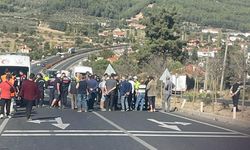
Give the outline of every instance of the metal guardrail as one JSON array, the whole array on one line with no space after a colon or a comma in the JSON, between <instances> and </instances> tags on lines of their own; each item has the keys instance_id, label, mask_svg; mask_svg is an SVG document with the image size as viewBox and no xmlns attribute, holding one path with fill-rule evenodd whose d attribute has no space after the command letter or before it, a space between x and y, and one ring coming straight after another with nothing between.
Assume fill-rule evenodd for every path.
<instances>
[{"instance_id":1,"label":"metal guardrail","mask_svg":"<svg viewBox=\"0 0 250 150\"><path fill-rule=\"evenodd\" d=\"M80 54L86 53L94 50L99 50L103 49L116 48L128 46L128 44L123 44L121 45L111 46L103 47L95 48L91 48L81 49L76 52L76 53L71 54L67 54L63 57L65 58L62 58L52 63L48 64L41 70L42 72L47 69L49 69L55 65L65 60Z\"/></svg>"}]
</instances>

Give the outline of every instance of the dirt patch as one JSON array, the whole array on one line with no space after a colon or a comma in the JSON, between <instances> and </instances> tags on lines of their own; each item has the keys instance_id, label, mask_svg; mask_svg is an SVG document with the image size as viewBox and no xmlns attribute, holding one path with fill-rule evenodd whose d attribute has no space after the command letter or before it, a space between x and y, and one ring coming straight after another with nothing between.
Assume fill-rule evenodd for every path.
<instances>
[{"instance_id":1,"label":"dirt patch","mask_svg":"<svg viewBox=\"0 0 250 150\"><path fill-rule=\"evenodd\" d=\"M233 116L232 107L232 105L227 105L220 103L214 103L214 105L210 104L208 105L204 105L203 110L203 112L201 112L201 105L200 101L198 101L194 103L190 102L186 102L183 108L181 108L182 102L183 104L183 99L175 98L173 97L171 101L171 106L172 108L176 107L179 109L177 110L182 110L185 112L196 113L200 113L200 115L205 114L207 114L216 115L217 117L226 118L230 120L232 120ZM246 105L244 111L238 112L236 114L236 119L238 120L250 122L250 107ZM158 108L162 108L161 99L157 99L156 105ZM242 110L244 109L239 105L239 109Z\"/></svg>"},{"instance_id":2,"label":"dirt patch","mask_svg":"<svg viewBox=\"0 0 250 150\"><path fill-rule=\"evenodd\" d=\"M38 28L37 26L38 31L43 33L44 32L50 32L56 34L60 34L64 35L66 33L61 31L51 29L51 28L39 26Z\"/></svg>"}]
</instances>

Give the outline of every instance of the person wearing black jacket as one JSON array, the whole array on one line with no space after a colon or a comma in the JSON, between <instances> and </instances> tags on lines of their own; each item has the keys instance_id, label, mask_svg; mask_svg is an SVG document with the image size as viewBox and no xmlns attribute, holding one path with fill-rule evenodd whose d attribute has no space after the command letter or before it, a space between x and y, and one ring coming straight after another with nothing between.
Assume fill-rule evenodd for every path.
<instances>
[{"instance_id":1,"label":"person wearing black jacket","mask_svg":"<svg viewBox=\"0 0 250 150\"><path fill-rule=\"evenodd\" d=\"M230 89L230 93L232 98L234 108L235 107L236 107L236 111L238 112L242 111L238 109L238 104L240 96L240 89L241 89L240 85L240 81L236 81L238 82L234 83Z\"/></svg>"},{"instance_id":2,"label":"person wearing black jacket","mask_svg":"<svg viewBox=\"0 0 250 150\"><path fill-rule=\"evenodd\" d=\"M41 107L44 105L44 93L46 84L44 83L46 83L44 79L43 78L42 74L38 73L40 74L37 74L36 79L35 81L38 87L40 94L40 99L36 99L36 103L35 101L36 105L37 108L38 106Z\"/></svg>"}]
</instances>

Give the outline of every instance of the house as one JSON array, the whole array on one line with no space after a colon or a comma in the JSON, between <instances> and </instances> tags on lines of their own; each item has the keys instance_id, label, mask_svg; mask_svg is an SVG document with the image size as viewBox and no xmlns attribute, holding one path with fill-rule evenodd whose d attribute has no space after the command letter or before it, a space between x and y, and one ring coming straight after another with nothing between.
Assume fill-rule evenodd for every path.
<instances>
[{"instance_id":1,"label":"house","mask_svg":"<svg viewBox=\"0 0 250 150\"><path fill-rule=\"evenodd\" d=\"M113 55L113 56L107 59L107 61L109 61L111 63L115 62L119 60L120 56L116 55Z\"/></svg>"},{"instance_id":2,"label":"house","mask_svg":"<svg viewBox=\"0 0 250 150\"><path fill-rule=\"evenodd\" d=\"M109 36L110 32L108 31L105 31L98 33L98 36L102 36L105 37Z\"/></svg>"},{"instance_id":3,"label":"house","mask_svg":"<svg viewBox=\"0 0 250 150\"><path fill-rule=\"evenodd\" d=\"M200 44L200 41L196 39L192 39L194 40L190 40L187 42L187 46L191 46L196 47Z\"/></svg>"},{"instance_id":4,"label":"house","mask_svg":"<svg viewBox=\"0 0 250 150\"><path fill-rule=\"evenodd\" d=\"M113 31L113 37L118 38L122 37L126 37L126 32L118 28L114 30Z\"/></svg>"},{"instance_id":5,"label":"house","mask_svg":"<svg viewBox=\"0 0 250 150\"><path fill-rule=\"evenodd\" d=\"M222 30L215 28L208 28L206 29L202 29L202 33L209 33L213 34L217 34Z\"/></svg>"},{"instance_id":6,"label":"house","mask_svg":"<svg viewBox=\"0 0 250 150\"><path fill-rule=\"evenodd\" d=\"M184 71L184 72L190 76L196 75L199 76L204 76L205 72L201 67L196 65L190 64L189 64L185 66Z\"/></svg>"},{"instance_id":7,"label":"house","mask_svg":"<svg viewBox=\"0 0 250 150\"><path fill-rule=\"evenodd\" d=\"M21 53L30 53L32 51L31 47L30 49L27 45L22 45L19 49L18 51Z\"/></svg>"},{"instance_id":8,"label":"house","mask_svg":"<svg viewBox=\"0 0 250 150\"><path fill-rule=\"evenodd\" d=\"M230 35L229 40L233 42L237 40L239 41L243 41L244 39L240 37L236 36L231 36Z\"/></svg>"},{"instance_id":9,"label":"house","mask_svg":"<svg viewBox=\"0 0 250 150\"><path fill-rule=\"evenodd\" d=\"M135 23L131 23L127 26L132 27L133 27L133 28L142 30L146 28L147 27L141 24Z\"/></svg>"},{"instance_id":10,"label":"house","mask_svg":"<svg viewBox=\"0 0 250 150\"><path fill-rule=\"evenodd\" d=\"M212 49L206 48L203 48L199 49L197 53L198 57L210 57L214 58L216 54L218 51L219 50L221 49L217 48L210 48Z\"/></svg>"}]
</instances>

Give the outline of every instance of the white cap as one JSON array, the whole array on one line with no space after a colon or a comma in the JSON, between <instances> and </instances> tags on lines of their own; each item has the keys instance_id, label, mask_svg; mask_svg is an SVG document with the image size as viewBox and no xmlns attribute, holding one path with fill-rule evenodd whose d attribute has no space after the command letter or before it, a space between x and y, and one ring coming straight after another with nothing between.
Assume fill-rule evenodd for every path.
<instances>
[{"instance_id":1,"label":"white cap","mask_svg":"<svg viewBox=\"0 0 250 150\"><path fill-rule=\"evenodd\" d=\"M56 77L60 78L61 76L62 75L58 73L56 76Z\"/></svg>"},{"instance_id":2,"label":"white cap","mask_svg":"<svg viewBox=\"0 0 250 150\"><path fill-rule=\"evenodd\" d=\"M137 76L134 76L133 79L138 79Z\"/></svg>"}]
</instances>

